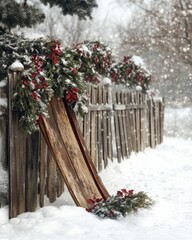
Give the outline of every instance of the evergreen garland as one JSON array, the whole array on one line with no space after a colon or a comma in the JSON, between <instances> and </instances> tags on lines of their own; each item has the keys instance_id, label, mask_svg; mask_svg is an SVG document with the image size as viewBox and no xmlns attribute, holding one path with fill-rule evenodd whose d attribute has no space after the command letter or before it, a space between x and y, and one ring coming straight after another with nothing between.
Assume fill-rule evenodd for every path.
<instances>
[{"instance_id":1,"label":"evergreen garland","mask_svg":"<svg viewBox=\"0 0 192 240\"><path fill-rule=\"evenodd\" d=\"M100 218L107 218L116 219L122 216L124 217L132 213L138 213L139 209L149 209L154 205L154 201L143 192L134 193L134 191L132 190L120 189L122 190L116 192L118 193L109 197L105 200L101 198L95 198L90 199L87 201L89 206L86 210L96 215Z\"/></svg>"},{"instance_id":2,"label":"evergreen garland","mask_svg":"<svg viewBox=\"0 0 192 240\"><path fill-rule=\"evenodd\" d=\"M22 36L12 35L9 33L4 33L0 38L0 53L3 57L1 61L0 77L3 79L6 75L7 66L11 64L13 59L21 61L25 68L24 72L21 79L16 86L15 95L15 109L19 111L21 116L20 121L21 127L26 131L30 133L38 128L39 121L43 116L47 117L47 104L54 92L60 97L64 99L73 110L82 114L87 111L86 104L87 100L86 89L86 82L90 82L94 84L98 84L104 76L110 78L117 84L122 83L129 83L129 86L140 86L144 93L147 89L151 78L141 67L135 65L129 58L125 57L123 62L115 64L113 58L110 48L106 45L97 41L80 43L71 48L62 49L58 41L47 41L40 39L33 41L29 41ZM8 39L4 45L3 36L8 35Z\"/></svg>"},{"instance_id":3,"label":"evergreen garland","mask_svg":"<svg viewBox=\"0 0 192 240\"><path fill-rule=\"evenodd\" d=\"M131 56L124 56L123 60L120 62L113 64L110 70L110 72L109 74L113 82L116 82L116 84L122 84L126 85L131 88L132 87L138 86L143 90L141 91L145 92L148 90L150 82L151 82L151 76L145 69L140 66L136 65L132 59Z\"/></svg>"}]
</instances>

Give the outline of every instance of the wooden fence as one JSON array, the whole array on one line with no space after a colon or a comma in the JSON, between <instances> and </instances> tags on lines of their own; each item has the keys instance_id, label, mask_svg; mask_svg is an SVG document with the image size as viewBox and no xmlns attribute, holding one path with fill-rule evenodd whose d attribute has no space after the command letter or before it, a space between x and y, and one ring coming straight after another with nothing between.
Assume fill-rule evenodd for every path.
<instances>
[{"instance_id":1,"label":"wooden fence","mask_svg":"<svg viewBox=\"0 0 192 240\"><path fill-rule=\"evenodd\" d=\"M152 148L163 142L164 107L164 99L154 99L140 92L133 92L127 89L122 89L122 87L116 86L103 86L95 87L90 85L88 89L89 99L88 108L88 112L85 116L81 124L83 134L92 158L99 171L104 167L106 167L109 160L113 160L114 156L120 163L121 160L130 156L131 152L136 152L143 151L147 146Z\"/></svg>"},{"instance_id":2,"label":"wooden fence","mask_svg":"<svg viewBox=\"0 0 192 240\"><path fill-rule=\"evenodd\" d=\"M96 168L100 171L107 166L109 161L113 161L115 157L120 162L130 156L131 152L137 152L142 151L147 147L154 147L163 141L164 102L161 100L150 98L146 95L139 92L133 92L114 86L109 85L96 87L90 85L88 88L89 99L88 108L88 112L83 119L79 118L79 122L87 145ZM37 132L30 135L26 135L21 132L18 127L18 117L17 112L11 111L11 105L12 91L14 83L19 77L19 73L10 73L8 79L9 87L4 86L0 88L0 99L8 97L8 110L4 107L0 107L0 169L6 170L9 178L8 192L2 195L1 182L0 183L0 207L9 203L9 214L10 218L16 216L20 213L28 211L34 211L38 203L42 208L44 205L44 198L47 196L51 203L64 192L64 182L40 133ZM9 95L6 94L7 88Z\"/></svg>"}]
</instances>

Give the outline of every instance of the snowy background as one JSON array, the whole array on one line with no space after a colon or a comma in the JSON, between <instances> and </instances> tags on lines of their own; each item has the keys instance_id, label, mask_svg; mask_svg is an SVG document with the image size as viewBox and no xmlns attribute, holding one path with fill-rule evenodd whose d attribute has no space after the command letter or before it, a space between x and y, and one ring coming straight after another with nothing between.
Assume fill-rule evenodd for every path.
<instances>
[{"instance_id":1,"label":"snowy background","mask_svg":"<svg viewBox=\"0 0 192 240\"><path fill-rule=\"evenodd\" d=\"M114 163L100 173L102 180L111 194L122 188L134 189L136 191L144 191L156 201L151 210L142 210L136 215L132 215L116 220L101 220L79 207L75 206L73 201L66 191L54 204L47 203L45 208L37 208L35 213L24 213L13 219L8 220L8 207L0 208L0 240L7 240L58 240L62 239L75 240L85 240L89 239L112 240L189 240L192 236L192 134L192 117L191 96L192 86L191 82L192 70L183 61L174 65L171 58L167 59L167 52L149 47L148 51L134 51L122 45L127 26L134 25L135 19L139 19L141 13L132 4L128 8L118 3L122 1L108 0L104 1L98 0L99 8L94 11L94 21L79 22L76 17L61 17L57 8L52 11L47 7L43 7L47 17L45 23L41 24L29 31L25 29L15 29L15 32L25 32L27 37L47 36L55 36L63 40L63 46L68 46L86 39L99 39L108 42L116 51L117 55L134 53L141 56L154 76L154 86L160 90L162 96L166 96L165 123L165 141L155 149L147 149L142 153L132 154L130 158L125 160L119 165L114 158ZM0 166L0 184L7 186L7 174ZM31 0L32 3L38 4L38 0ZM0 104L5 104L4 100Z\"/></svg>"}]
</instances>

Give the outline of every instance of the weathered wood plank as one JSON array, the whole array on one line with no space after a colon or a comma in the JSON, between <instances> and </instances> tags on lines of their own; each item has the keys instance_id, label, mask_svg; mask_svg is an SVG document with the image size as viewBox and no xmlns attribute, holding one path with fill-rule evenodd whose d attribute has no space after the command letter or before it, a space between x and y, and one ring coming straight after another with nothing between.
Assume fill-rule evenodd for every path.
<instances>
[{"instance_id":1,"label":"weathered wood plank","mask_svg":"<svg viewBox=\"0 0 192 240\"><path fill-rule=\"evenodd\" d=\"M137 108L133 111L135 111L135 122L136 138L136 152L139 152L140 150L140 109ZM138 104L139 98L138 100L139 95L138 94L140 93L136 92L134 95L133 99L134 99L135 104Z\"/></svg>"},{"instance_id":2,"label":"weathered wood plank","mask_svg":"<svg viewBox=\"0 0 192 240\"><path fill-rule=\"evenodd\" d=\"M47 158L47 196L50 202L53 203L56 199L57 194L56 179L56 165L55 161L54 161L50 151L48 149Z\"/></svg>"},{"instance_id":3,"label":"weathered wood plank","mask_svg":"<svg viewBox=\"0 0 192 240\"><path fill-rule=\"evenodd\" d=\"M121 156L122 158L121 150L121 146L120 131L119 123L118 118L118 111L114 111L114 116L115 132L115 138L116 142L117 156L118 162L121 162ZM114 90L113 98L115 103L118 104L118 101L117 96L115 91Z\"/></svg>"},{"instance_id":4,"label":"weathered wood plank","mask_svg":"<svg viewBox=\"0 0 192 240\"><path fill-rule=\"evenodd\" d=\"M35 210L37 206L38 184L38 177L39 149L39 132L35 132L30 135L27 136L26 145L26 175L25 190L26 194L25 205L26 203L25 211L35 211Z\"/></svg>"},{"instance_id":5,"label":"weathered wood plank","mask_svg":"<svg viewBox=\"0 0 192 240\"><path fill-rule=\"evenodd\" d=\"M151 148L155 148L155 140L154 125L154 104L152 99L150 99L148 100L149 116L149 143Z\"/></svg>"},{"instance_id":6,"label":"weathered wood plank","mask_svg":"<svg viewBox=\"0 0 192 240\"><path fill-rule=\"evenodd\" d=\"M91 111L90 115L91 121L90 119L91 123L90 129L91 137L91 148L90 152L92 160L96 168L97 168L98 164L97 159L97 155L96 151L97 145L97 124L96 111ZM90 98L91 104L96 104L97 100L96 99L97 95L96 97L96 92L94 86L91 86L91 94Z\"/></svg>"},{"instance_id":7,"label":"weathered wood plank","mask_svg":"<svg viewBox=\"0 0 192 240\"><path fill-rule=\"evenodd\" d=\"M102 136L103 140L103 154L104 168L106 168L108 164L107 147L107 113L108 112L104 111L102 113L102 123L103 129L102 134L103 132ZM103 86L102 91L103 97L102 95L103 99L103 105L106 105L107 103L107 97L106 90L105 86Z\"/></svg>"},{"instance_id":8,"label":"weathered wood plank","mask_svg":"<svg viewBox=\"0 0 192 240\"><path fill-rule=\"evenodd\" d=\"M135 152L137 151L136 138L136 123L135 121L136 117L135 110L133 109L131 109L130 114L130 121L131 127L132 139L132 143L133 151ZM134 94L130 92L130 103L133 104L134 104Z\"/></svg>"},{"instance_id":9,"label":"weathered wood plank","mask_svg":"<svg viewBox=\"0 0 192 240\"><path fill-rule=\"evenodd\" d=\"M107 101L110 106L111 106L111 110L107 111L107 155L110 160L113 161L113 134L112 125L114 125L112 111L112 90L111 86L108 86L107 91Z\"/></svg>"},{"instance_id":10,"label":"weathered wood plank","mask_svg":"<svg viewBox=\"0 0 192 240\"><path fill-rule=\"evenodd\" d=\"M98 171L101 171L102 169L103 163L102 165L103 160L103 156L102 139L102 114L101 112L97 112L97 148L98 164ZM102 90L100 86L98 88L97 96L97 100L98 104L102 104Z\"/></svg>"},{"instance_id":11,"label":"weathered wood plank","mask_svg":"<svg viewBox=\"0 0 192 240\"><path fill-rule=\"evenodd\" d=\"M124 145L124 157L128 157L129 156L128 143L128 136L127 129L126 114L126 110L121 110L122 118L123 131ZM126 94L123 92L122 91L120 96L121 98L121 102L122 104L126 104Z\"/></svg>"},{"instance_id":12,"label":"weathered wood plank","mask_svg":"<svg viewBox=\"0 0 192 240\"><path fill-rule=\"evenodd\" d=\"M13 89L20 76L19 73L13 72L12 74L11 71L8 75L8 93L9 91L8 100L8 150L9 172L9 218L16 217L19 213L25 212L25 172L26 164L25 160L26 156L26 137L19 128L18 123L18 113L13 111L12 110L12 103Z\"/></svg>"},{"instance_id":13,"label":"weathered wood plank","mask_svg":"<svg viewBox=\"0 0 192 240\"><path fill-rule=\"evenodd\" d=\"M164 110L165 104L164 97L161 102L160 100L160 117L159 115L160 119L160 143L164 142L163 141L164 131Z\"/></svg>"},{"instance_id":14,"label":"weathered wood plank","mask_svg":"<svg viewBox=\"0 0 192 240\"><path fill-rule=\"evenodd\" d=\"M131 112L130 114L131 110L129 109L126 110L126 114L127 130L127 134L128 144L128 148L129 156L133 150L132 137L131 122ZM126 105L129 105L130 103L130 92L127 92L126 95L126 99L125 97L126 103Z\"/></svg>"},{"instance_id":15,"label":"weathered wood plank","mask_svg":"<svg viewBox=\"0 0 192 240\"><path fill-rule=\"evenodd\" d=\"M60 172L58 168L57 169L57 197L60 197L64 191L65 187L64 189L64 180L61 173Z\"/></svg>"},{"instance_id":16,"label":"weathered wood plank","mask_svg":"<svg viewBox=\"0 0 192 240\"><path fill-rule=\"evenodd\" d=\"M74 133L79 144L80 149L89 170L93 177L93 179L100 192L104 199L106 199L109 195L100 178L98 175L96 168L93 163L93 162L89 153L83 137L75 115L73 111L71 109L67 108L66 107L68 115L68 116Z\"/></svg>"},{"instance_id":17,"label":"weathered wood plank","mask_svg":"<svg viewBox=\"0 0 192 240\"><path fill-rule=\"evenodd\" d=\"M47 154L47 146L43 137L41 133L40 135L40 148L39 150L40 154L39 171L39 182L40 180L39 185L39 192L40 196L39 197L40 207L43 207L44 205L44 199L46 183L46 178L45 174Z\"/></svg>"},{"instance_id":18,"label":"weathered wood plank","mask_svg":"<svg viewBox=\"0 0 192 240\"><path fill-rule=\"evenodd\" d=\"M140 143L141 149L139 150L143 151L146 147L146 145L145 138L146 138L145 133L145 108L144 109L140 109L140 116L141 126L140 124L141 128L140 139ZM145 96L144 94L140 94L139 96L139 100L140 104L146 105L145 104Z\"/></svg>"}]
</instances>

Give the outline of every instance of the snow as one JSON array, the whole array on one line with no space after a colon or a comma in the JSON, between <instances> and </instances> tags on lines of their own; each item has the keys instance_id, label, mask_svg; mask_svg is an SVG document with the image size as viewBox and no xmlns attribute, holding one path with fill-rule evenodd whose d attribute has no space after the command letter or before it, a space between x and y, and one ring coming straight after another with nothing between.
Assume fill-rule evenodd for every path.
<instances>
[{"instance_id":1,"label":"snow","mask_svg":"<svg viewBox=\"0 0 192 240\"><path fill-rule=\"evenodd\" d=\"M142 87L138 85L135 87L136 91L142 91Z\"/></svg>"},{"instance_id":2,"label":"snow","mask_svg":"<svg viewBox=\"0 0 192 240\"><path fill-rule=\"evenodd\" d=\"M124 218L117 220L111 220L109 219L101 220L84 209L80 207L76 207L67 192L53 204L37 210L33 213L25 213L20 215L16 218L8 220L8 211L7 207L0 209L0 240L10 240L14 239L21 240L50 240L55 239L82 240L90 239L94 240L98 239L103 240L125 240L129 239L136 240L187 240L191 239L192 233L192 196L191 192L192 172L192 139L187 139L166 137L164 143L160 145L155 149L146 149L144 153L132 154L131 159L125 159L120 165L114 160L107 169L102 171L100 175L107 188L111 194L115 194L117 190L124 188L133 189L136 191L145 191L148 195L154 199L156 203L151 210L142 210L136 215L130 215Z\"/></svg>"},{"instance_id":3,"label":"snow","mask_svg":"<svg viewBox=\"0 0 192 240\"><path fill-rule=\"evenodd\" d=\"M7 107L7 98L0 98L0 106Z\"/></svg>"},{"instance_id":4,"label":"snow","mask_svg":"<svg viewBox=\"0 0 192 240\"><path fill-rule=\"evenodd\" d=\"M106 77L102 79L101 78L101 83L104 85L111 85L111 79L107 77Z\"/></svg>"},{"instance_id":5,"label":"snow","mask_svg":"<svg viewBox=\"0 0 192 240\"><path fill-rule=\"evenodd\" d=\"M5 87L7 84L7 80L4 80L0 81L0 88Z\"/></svg>"},{"instance_id":6,"label":"snow","mask_svg":"<svg viewBox=\"0 0 192 240\"><path fill-rule=\"evenodd\" d=\"M24 69L24 68L23 64L16 60L10 67L11 70L14 71L23 71Z\"/></svg>"}]
</instances>

